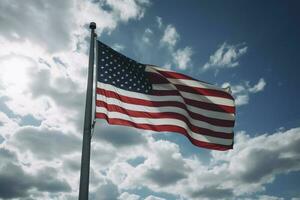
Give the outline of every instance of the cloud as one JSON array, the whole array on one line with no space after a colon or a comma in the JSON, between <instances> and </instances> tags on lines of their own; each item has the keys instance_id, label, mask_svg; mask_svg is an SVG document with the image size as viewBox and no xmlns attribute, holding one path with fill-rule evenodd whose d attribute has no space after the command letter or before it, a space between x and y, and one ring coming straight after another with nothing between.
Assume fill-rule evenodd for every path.
<instances>
[{"instance_id":1,"label":"cloud","mask_svg":"<svg viewBox=\"0 0 300 200\"><path fill-rule=\"evenodd\" d=\"M91 194L91 199L100 200L106 200L117 199L119 195L118 187L112 183L108 181L108 182L99 186L96 190L96 191Z\"/></svg>"},{"instance_id":2,"label":"cloud","mask_svg":"<svg viewBox=\"0 0 300 200\"><path fill-rule=\"evenodd\" d=\"M166 199L158 197L151 195L147 197L146 196L145 200L166 200Z\"/></svg>"},{"instance_id":3,"label":"cloud","mask_svg":"<svg viewBox=\"0 0 300 200\"><path fill-rule=\"evenodd\" d=\"M140 200L140 196L135 194L131 194L127 192L125 192L121 194L118 199L121 200Z\"/></svg>"},{"instance_id":4,"label":"cloud","mask_svg":"<svg viewBox=\"0 0 300 200\"><path fill-rule=\"evenodd\" d=\"M235 104L236 106L240 106L245 105L249 103L249 95L245 94L243 95L237 95L235 99Z\"/></svg>"},{"instance_id":5,"label":"cloud","mask_svg":"<svg viewBox=\"0 0 300 200\"><path fill-rule=\"evenodd\" d=\"M248 47L243 44L243 43L235 45L230 45L225 42L219 47L214 54L210 56L209 61L204 65L202 69L205 71L211 69L215 69L230 68L237 67L239 64L238 59L247 52Z\"/></svg>"},{"instance_id":6,"label":"cloud","mask_svg":"<svg viewBox=\"0 0 300 200\"><path fill-rule=\"evenodd\" d=\"M190 47L186 47L183 49L179 49L175 52L173 54L173 61L178 68L182 70L188 69L186 68L189 66L191 66L191 57L193 54L192 48Z\"/></svg>"},{"instance_id":7,"label":"cloud","mask_svg":"<svg viewBox=\"0 0 300 200\"><path fill-rule=\"evenodd\" d=\"M265 195L260 195L258 198L258 200L284 200L284 198L277 197L273 196Z\"/></svg>"},{"instance_id":8,"label":"cloud","mask_svg":"<svg viewBox=\"0 0 300 200\"><path fill-rule=\"evenodd\" d=\"M32 196L32 197L38 192L48 192L53 194L61 192L69 192L71 189L67 182L65 180L61 180L57 178L57 173L55 169L50 167L46 167L34 173L36 174L31 174L25 171L18 163L17 157L15 153L9 150L0 147L0 156L1 160L0 169L0 197L5 199L10 198L20 198Z\"/></svg>"},{"instance_id":9,"label":"cloud","mask_svg":"<svg viewBox=\"0 0 300 200\"><path fill-rule=\"evenodd\" d=\"M160 41L161 45L169 47L170 49L174 48L176 44L180 37L180 36L177 32L174 26L170 24L166 26L166 28L163 35L162 39Z\"/></svg>"},{"instance_id":10,"label":"cloud","mask_svg":"<svg viewBox=\"0 0 300 200\"><path fill-rule=\"evenodd\" d=\"M250 99L250 94L258 93L263 91L266 85L266 80L265 82L264 78L260 78L258 82L252 86L251 86L249 81L246 81L236 85L231 85L231 84L227 82L222 84L221 88L227 88L229 87L231 91L235 98L235 104L236 106L240 106L248 104Z\"/></svg>"},{"instance_id":11,"label":"cloud","mask_svg":"<svg viewBox=\"0 0 300 200\"><path fill-rule=\"evenodd\" d=\"M233 198L233 193L231 189L225 189L219 188L215 186L211 186L213 187L205 187L197 191L195 191L191 193L191 197L195 199L229 199Z\"/></svg>"},{"instance_id":12,"label":"cloud","mask_svg":"<svg viewBox=\"0 0 300 200\"><path fill-rule=\"evenodd\" d=\"M123 51L125 48L126 47L120 44L116 43L112 45L112 48L117 51Z\"/></svg>"},{"instance_id":13,"label":"cloud","mask_svg":"<svg viewBox=\"0 0 300 200\"><path fill-rule=\"evenodd\" d=\"M256 194L265 190L266 184L272 183L278 175L300 170L299 144L300 140L300 127L282 132L276 132L272 134L265 134L255 137L251 137L244 132L238 132L236 135L234 149L226 152L214 151L210 152L212 156L209 165L204 165L201 161L194 157L183 157L179 151L179 147L172 143L163 140L159 141L149 140L151 148L143 153L145 160L141 163L135 166L124 163L113 164L108 175L114 184L118 185L120 190L132 189L136 189L142 186L147 188L157 193L163 192L183 199L242 199L248 197L252 197L249 199L256 199Z\"/></svg>"},{"instance_id":14,"label":"cloud","mask_svg":"<svg viewBox=\"0 0 300 200\"><path fill-rule=\"evenodd\" d=\"M81 144L80 140L75 135L69 134L65 134L58 130L55 130L55 128L41 127L38 128L34 127L22 127L14 134L13 138L13 142L20 150L25 151L29 151L35 156L39 159L52 160L60 157L66 154L73 153L80 150Z\"/></svg>"},{"instance_id":15,"label":"cloud","mask_svg":"<svg viewBox=\"0 0 300 200\"><path fill-rule=\"evenodd\" d=\"M186 70L187 68L192 66L192 61L191 56L193 55L193 51L191 47L187 46L183 48L180 48L176 49L175 47L178 42L180 38L180 36L176 29L173 25L169 24L170 25L167 25L164 31L164 33L160 41L160 45L168 47L169 54L171 55L172 61L176 67L175 68L183 70ZM157 22L159 27L162 28L163 26L161 18L157 17ZM169 68L169 64L165 65ZM166 63L170 63L169 61Z\"/></svg>"},{"instance_id":16,"label":"cloud","mask_svg":"<svg viewBox=\"0 0 300 200\"><path fill-rule=\"evenodd\" d=\"M163 26L162 18L158 16L156 18L157 25L160 30Z\"/></svg>"},{"instance_id":17,"label":"cloud","mask_svg":"<svg viewBox=\"0 0 300 200\"><path fill-rule=\"evenodd\" d=\"M144 7L149 5L151 3L147 0L124 0L126 1L118 0L107 0L106 3L107 5L111 7L115 15L123 21L127 22L130 19L140 19L143 17L145 12L145 8Z\"/></svg>"},{"instance_id":18,"label":"cloud","mask_svg":"<svg viewBox=\"0 0 300 200\"><path fill-rule=\"evenodd\" d=\"M249 92L253 93L257 93L258 92L263 91L266 85L266 83L264 79L262 78L260 78L259 82L255 85L253 87L249 88Z\"/></svg>"},{"instance_id":19,"label":"cloud","mask_svg":"<svg viewBox=\"0 0 300 200\"><path fill-rule=\"evenodd\" d=\"M273 182L277 174L285 174L289 172L300 170L300 159L299 155L300 149L298 145L300 141L300 128L295 128L283 132L279 132L269 135L266 134L252 138L244 133L237 134L236 143L233 150L229 152L213 152L213 158L217 161L226 161L228 168L226 168L228 176L227 183L225 182L221 185L231 187L236 194L251 193L264 190L264 185Z\"/></svg>"},{"instance_id":20,"label":"cloud","mask_svg":"<svg viewBox=\"0 0 300 200\"><path fill-rule=\"evenodd\" d=\"M149 28L147 28L147 30L146 28L142 37L142 41L147 44L151 44L151 42L150 38L153 34L153 31Z\"/></svg>"},{"instance_id":21,"label":"cloud","mask_svg":"<svg viewBox=\"0 0 300 200\"><path fill-rule=\"evenodd\" d=\"M94 135L96 140L105 141L117 147L123 147L137 145L142 144L146 144L147 142L146 140L141 133L139 133L135 130L131 128L128 128L124 127L120 128L119 126L115 127L110 127L105 129L103 127L97 126L96 127Z\"/></svg>"},{"instance_id":22,"label":"cloud","mask_svg":"<svg viewBox=\"0 0 300 200\"><path fill-rule=\"evenodd\" d=\"M72 19L73 15L72 11L73 3L71 0L61 1L50 1L44 0L40 1L30 0L24 4L23 4L18 1L15 0L11 1L0 1L0 25L1 27L0 34L10 40L21 40L23 41L27 39L40 44L50 50L51 52L63 49L70 44L70 37L72 26Z\"/></svg>"}]
</instances>

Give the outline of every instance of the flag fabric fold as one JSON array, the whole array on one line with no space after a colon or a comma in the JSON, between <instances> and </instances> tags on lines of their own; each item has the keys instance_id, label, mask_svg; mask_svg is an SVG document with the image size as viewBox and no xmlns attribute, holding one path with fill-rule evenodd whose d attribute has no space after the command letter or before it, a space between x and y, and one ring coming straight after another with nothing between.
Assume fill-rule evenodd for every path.
<instances>
[{"instance_id":1,"label":"flag fabric fold","mask_svg":"<svg viewBox=\"0 0 300 200\"><path fill-rule=\"evenodd\" d=\"M235 119L235 108L234 99L230 93L225 89L197 80L183 74L150 65L139 63L121 54L99 41L97 41L97 60L96 111L96 118L101 118L106 120L110 124L129 126L141 129L163 132L176 132L184 135L195 145L201 147L218 150L225 150L232 149L233 145L233 130Z\"/></svg>"}]
</instances>

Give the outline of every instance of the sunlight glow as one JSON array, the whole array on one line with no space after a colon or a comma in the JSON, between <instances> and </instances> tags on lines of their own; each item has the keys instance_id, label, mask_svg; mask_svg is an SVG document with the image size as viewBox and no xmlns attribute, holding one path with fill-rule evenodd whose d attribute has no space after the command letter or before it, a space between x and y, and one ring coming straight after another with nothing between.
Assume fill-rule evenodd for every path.
<instances>
[{"instance_id":1,"label":"sunlight glow","mask_svg":"<svg viewBox=\"0 0 300 200\"><path fill-rule=\"evenodd\" d=\"M28 71L29 73L29 68L32 66L32 62L26 58L17 56L10 56L6 59L4 59L0 61L1 73L0 75L2 84L5 88L12 88L17 90L18 91L22 90L25 87L29 80L29 76Z\"/></svg>"}]
</instances>

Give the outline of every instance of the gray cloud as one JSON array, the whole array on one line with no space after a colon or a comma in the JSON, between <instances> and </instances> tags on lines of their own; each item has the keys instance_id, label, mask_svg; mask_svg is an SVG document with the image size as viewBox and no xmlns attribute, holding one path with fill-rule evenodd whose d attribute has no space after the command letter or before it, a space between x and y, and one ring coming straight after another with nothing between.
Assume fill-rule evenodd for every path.
<instances>
[{"instance_id":1,"label":"gray cloud","mask_svg":"<svg viewBox=\"0 0 300 200\"><path fill-rule=\"evenodd\" d=\"M266 148L254 148L247 152L247 159L243 160L245 166L247 166L247 170L239 174L239 178L242 182L247 183L255 183L263 181L271 178L276 174L295 169L300 169L300 148L299 146L300 142L300 138L295 138L290 140L288 146L286 145L279 147L275 148L270 146Z\"/></svg>"},{"instance_id":2,"label":"gray cloud","mask_svg":"<svg viewBox=\"0 0 300 200\"><path fill-rule=\"evenodd\" d=\"M114 127L112 126L108 128L103 128L103 126L101 125L96 126L94 136L96 140L103 140L110 143L115 146L118 147L123 147L135 145L142 144L147 142L143 135L135 130L131 128L121 127Z\"/></svg>"},{"instance_id":3,"label":"gray cloud","mask_svg":"<svg viewBox=\"0 0 300 200\"><path fill-rule=\"evenodd\" d=\"M25 151L28 150L39 159L45 159L45 160L58 158L66 154L73 153L81 149L81 142L76 136L72 135L67 135L57 130L45 128L27 127L23 127L15 133L13 137L13 141L18 148Z\"/></svg>"},{"instance_id":4,"label":"gray cloud","mask_svg":"<svg viewBox=\"0 0 300 200\"><path fill-rule=\"evenodd\" d=\"M0 152L0 157L1 161L0 166L0 198L8 199L9 198L24 198L30 196L29 190L34 189L40 191L44 191L52 193L65 192L69 192L71 189L67 182L64 180L58 180L58 175L55 169L50 167L44 168L35 174L30 174L24 171L18 163L17 158L14 152L8 150L1 147Z\"/></svg>"},{"instance_id":5,"label":"gray cloud","mask_svg":"<svg viewBox=\"0 0 300 200\"><path fill-rule=\"evenodd\" d=\"M216 187L218 186L209 186L211 187L206 187L201 189L197 191L192 192L191 195L194 199L205 199L203 198L210 199L233 199L233 193L231 189L221 189Z\"/></svg>"},{"instance_id":6,"label":"gray cloud","mask_svg":"<svg viewBox=\"0 0 300 200\"><path fill-rule=\"evenodd\" d=\"M30 74L32 78L29 86L33 96L35 98L43 96L47 96L54 100L56 104L63 107L76 109L83 108L84 94L78 91L78 85L70 77L66 77L52 78L49 70L43 69L39 71L32 71Z\"/></svg>"},{"instance_id":7,"label":"gray cloud","mask_svg":"<svg viewBox=\"0 0 300 200\"><path fill-rule=\"evenodd\" d=\"M50 1L44 0L29 0L25 3L15 0L5 0L0 2L0 34L11 40L24 40L28 39L45 47L51 52L64 49L69 44L72 22L72 14L71 10L72 6L72 1L70 0L61 1L57 0Z\"/></svg>"},{"instance_id":8,"label":"gray cloud","mask_svg":"<svg viewBox=\"0 0 300 200\"><path fill-rule=\"evenodd\" d=\"M170 170L168 168L164 169L149 169L145 175L147 179L148 178L160 186L167 186L173 184L182 179L187 177L184 172L182 172L175 170Z\"/></svg>"},{"instance_id":9,"label":"gray cloud","mask_svg":"<svg viewBox=\"0 0 300 200\"><path fill-rule=\"evenodd\" d=\"M118 187L114 184L112 182L108 181L108 182L104 184L99 186L95 192L90 195L90 198L93 200L108 200L117 199L119 195Z\"/></svg>"}]
</instances>

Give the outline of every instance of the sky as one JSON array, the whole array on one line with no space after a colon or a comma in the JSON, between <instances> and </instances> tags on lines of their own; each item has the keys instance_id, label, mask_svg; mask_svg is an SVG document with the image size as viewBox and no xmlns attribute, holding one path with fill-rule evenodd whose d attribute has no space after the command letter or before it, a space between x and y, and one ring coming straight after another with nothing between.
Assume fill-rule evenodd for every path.
<instances>
[{"instance_id":1,"label":"sky","mask_svg":"<svg viewBox=\"0 0 300 200\"><path fill-rule=\"evenodd\" d=\"M299 83L300 5L299 1L257 0L253 1L181 0L172 1L144 0L29 0L25 2L14 0L0 0L0 199L32 200L37 199L74 200L78 198L83 120L87 72L90 31L88 27L91 21L96 22L98 39L138 62L164 67L222 87L230 87L236 103L235 143L233 149L225 152L203 149L192 145L184 136L174 133L158 133L125 127L109 125L101 119L97 121L91 144L90 200L154 200L241 199L270 200L300 200L300 126Z\"/></svg>"}]
</instances>

